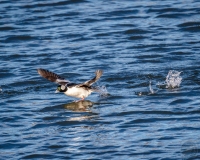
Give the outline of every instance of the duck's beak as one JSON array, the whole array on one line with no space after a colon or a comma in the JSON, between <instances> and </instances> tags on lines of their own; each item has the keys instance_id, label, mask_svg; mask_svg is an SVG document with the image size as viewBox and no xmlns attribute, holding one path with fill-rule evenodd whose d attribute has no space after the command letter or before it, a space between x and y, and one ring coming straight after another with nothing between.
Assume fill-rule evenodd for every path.
<instances>
[{"instance_id":1,"label":"duck's beak","mask_svg":"<svg viewBox=\"0 0 200 160\"><path fill-rule=\"evenodd\" d=\"M57 91L56 89L55 93L59 93L58 89Z\"/></svg>"}]
</instances>

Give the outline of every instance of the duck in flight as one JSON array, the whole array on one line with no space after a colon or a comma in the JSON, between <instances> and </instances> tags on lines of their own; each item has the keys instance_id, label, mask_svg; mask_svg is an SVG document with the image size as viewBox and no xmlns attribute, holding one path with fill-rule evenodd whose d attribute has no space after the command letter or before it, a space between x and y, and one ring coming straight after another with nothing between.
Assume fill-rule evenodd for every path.
<instances>
[{"instance_id":1,"label":"duck in flight","mask_svg":"<svg viewBox=\"0 0 200 160\"><path fill-rule=\"evenodd\" d=\"M52 72L45 69L39 68L38 70L37 68L38 74L39 74L43 77L52 82L59 84L57 88L56 93L61 92L62 92L68 96L74 97L76 98L80 98L79 102L85 99L87 97L93 92L98 92L98 88L97 87L93 87L92 84L93 84L102 76L103 72L102 70L96 70L95 75L95 77L83 83L75 84L77 83L71 83L70 81L66 80L60 76L55 73Z\"/></svg>"}]
</instances>

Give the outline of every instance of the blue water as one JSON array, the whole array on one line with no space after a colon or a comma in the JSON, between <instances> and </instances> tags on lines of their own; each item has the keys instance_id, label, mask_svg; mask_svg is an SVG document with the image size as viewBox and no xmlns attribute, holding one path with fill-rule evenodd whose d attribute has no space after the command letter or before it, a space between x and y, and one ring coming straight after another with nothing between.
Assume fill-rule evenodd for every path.
<instances>
[{"instance_id":1,"label":"blue water","mask_svg":"<svg viewBox=\"0 0 200 160\"><path fill-rule=\"evenodd\" d=\"M131 159L166 160L189 159L200 159L200 102L199 98L200 90L200 15L200 0L188 0L144 1L116 0L109 1L103 0L57 0L47 1L41 0L15 1L1 0L0 5L0 68L1 87L0 98L0 159ZM92 94L84 102L72 103L75 99L61 94L54 94L57 86L41 77L37 72L36 68L43 68L54 72L73 82L83 82L93 77L96 69L101 69L105 72L96 85L105 86L110 95L101 97L97 94ZM175 70L181 72L182 82L178 88L172 89L158 87L158 83L164 83L169 70ZM144 94L139 97L138 92L147 93L150 80L152 85L152 89L158 91L154 94Z\"/></svg>"}]
</instances>

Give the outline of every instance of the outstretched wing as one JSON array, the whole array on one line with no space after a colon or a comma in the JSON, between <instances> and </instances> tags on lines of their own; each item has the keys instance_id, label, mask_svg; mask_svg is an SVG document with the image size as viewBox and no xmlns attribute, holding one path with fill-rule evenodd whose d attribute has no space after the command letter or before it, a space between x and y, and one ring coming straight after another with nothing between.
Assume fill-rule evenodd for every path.
<instances>
[{"instance_id":1,"label":"outstretched wing","mask_svg":"<svg viewBox=\"0 0 200 160\"><path fill-rule=\"evenodd\" d=\"M96 70L95 74L96 76L90 80L87 81L83 83L78 85L79 87L82 86L88 86L89 87L94 83L102 76L103 72L102 70Z\"/></svg>"},{"instance_id":2,"label":"outstretched wing","mask_svg":"<svg viewBox=\"0 0 200 160\"><path fill-rule=\"evenodd\" d=\"M37 68L38 74L39 74L43 77L52 82L53 82L57 83L61 85L65 85L69 83L69 82L70 81L66 80L60 76L54 73L44 69L39 68L38 70Z\"/></svg>"}]
</instances>

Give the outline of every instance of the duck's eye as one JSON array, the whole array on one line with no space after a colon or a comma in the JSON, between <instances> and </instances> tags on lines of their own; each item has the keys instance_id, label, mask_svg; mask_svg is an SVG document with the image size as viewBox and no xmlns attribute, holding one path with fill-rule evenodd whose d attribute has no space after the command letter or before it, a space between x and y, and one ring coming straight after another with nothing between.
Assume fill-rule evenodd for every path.
<instances>
[{"instance_id":1,"label":"duck's eye","mask_svg":"<svg viewBox=\"0 0 200 160\"><path fill-rule=\"evenodd\" d=\"M59 87L58 85L57 90L60 91L61 89L60 85Z\"/></svg>"}]
</instances>

